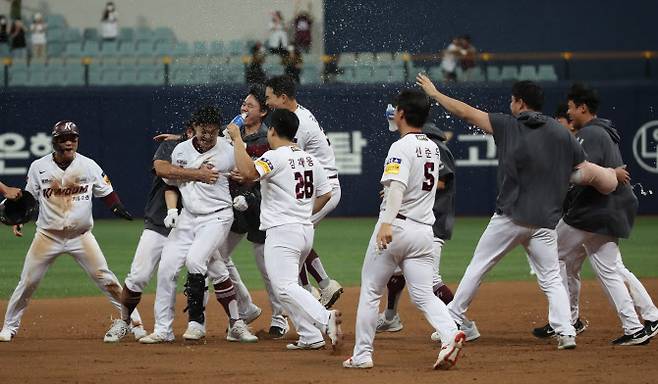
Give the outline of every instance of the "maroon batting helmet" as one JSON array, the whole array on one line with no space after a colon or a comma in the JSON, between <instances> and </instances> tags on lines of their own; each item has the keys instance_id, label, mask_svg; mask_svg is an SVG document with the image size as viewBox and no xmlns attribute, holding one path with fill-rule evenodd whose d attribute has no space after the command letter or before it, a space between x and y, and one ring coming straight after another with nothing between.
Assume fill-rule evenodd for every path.
<instances>
[{"instance_id":1,"label":"maroon batting helmet","mask_svg":"<svg viewBox=\"0 0 658 384\"><path fill-rule=\"evenodd\" d=\"M73 122L69 120L63 120L56 123L53 128L52 133L52 137L55 138L61 136L68 136L70 135L79 136L79 131L77 125Z\"/></svg>"}]
</instances>

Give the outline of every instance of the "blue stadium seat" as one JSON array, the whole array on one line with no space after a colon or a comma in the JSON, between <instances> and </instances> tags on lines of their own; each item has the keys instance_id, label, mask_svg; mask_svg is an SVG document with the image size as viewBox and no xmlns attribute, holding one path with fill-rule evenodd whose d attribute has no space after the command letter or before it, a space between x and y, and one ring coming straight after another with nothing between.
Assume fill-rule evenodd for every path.
<instances>
[{"instance_id":1,"label":"blue stadium seat","mask_svg":"<svg viewBox=\"0 0 658 384\"><path fill-rule=\"evenodd\" d=\"M0 58L6 57L10 57L11 55L9 48L7 44L0 44Z\"/></svg>"},{"instance_id":2,"label":"blue stadium seat","mask_svg":"<svg viewBox=\"0 0 658 384\"><path fill-rule=\"evenodd\" d=\"M372 66L359 63L358 65L354 66L353 71L354 69L354 83L373 83L373 73Z\"/></svg>"},{"instance_id":3,"label":"blue stadium seat","mask_svg":"<svg viewBox=\"0 0 658 384\"><path fill-rule=\"evenodd\" d=\"M246 46L244 41L240 40L231 40L229 43L228 51L229 55L241 55L245 53L245 50Z\"/></svg>"},{"instance_id":4,"label":"blue stadium seat","mask_svg":"<svg viewBox=\"0 0 658 384\"><path fill-rule=\"evenodd\" d=\"M119 56L119 44L116 40L112 42L103 42L101 45L101 55L107 57L114 57Z\"/></svg>"},{"instance_id":5,"label":"blue stadium seat","mask_svg":"<svg viewBox=\"0 0 658 384\"><path fill-rule=\"evenodd\" d=\"M199 56L207 56L209 53L208 46L206 42L202 41L195 41L194 44L194 55Z\"/></svg>"},{"instance_id":6,"label":"blue stadium seat","mask_svg":"<svg viewBox=\"0 0 658 384\"><path fill-rule=\"evenodd\" d=\"M23 86L28 84L28 71L27 67L15 67L12 65L9 70L9 86Z\"/></svg>"},{"instance_id":7,"label":"blue stadium seat","mask_svg":"<svg viewBox=\"0 0 658 384\"><path fill-rule=\"evenodd\" d=\"M373 66L373 82L384 83L390 81L390 63L378 63Z\"/></svg>"},{"instance_id":8,"label":"blue stadium seat","mask_svg":"<svg viewBox=\"0 0 658 384\"><path fill-rule=\"evenodd\" d=\"M135 32L135 40L138 44L142 42L149 42L154 45L154 37L153 33L150 29L146 28L138 28Z\"/></svg>"},{"instance_id":9,"label":"blue stadium seat","mask_svg":"<svg viewBox=\"0 0 658 384\"><path fill-rule=\"evenodd\" d=\"M444 76L443 71L440 65L436 65L429 68L427 74L428 72L429 77L434 81L440 81L438 82L444 81Z\"/></svg>"},{"instance_id":10,"label":"blue stadium seat","mask_svg":"<svg viewBox=\"0 0 658 384\"><path fill-rule=\"evenodd\" d=\"M270 64L267 63L263 65L263 69L267 76L270 77L276 76L283 75L285 70L284 66L280 64L274 64L272 63Z\"/></svg>"},{"instance_id":11,"label":"blue stadium seat","mask_svg":"<svg viewBox=\"0 0 658 384\"><path fill-rule=\"evenodd\" d=\"M341 53L338 62L338 66L341 67L350 66L355 64L357 60L356 59L356 53L347 52L345 53Z\"/></svg>"},{"instance_id":12,"label":"blue stadium seat","mask_svg":"<svg viewBox=\"0 0 658 384\"><path fill-rule=\"evenodd\" d=\"M173 50L173 43L165 41L160 41L156 43L155 47L155 51L154 53L159 56L167 56L172 54Z\"/></svg>"},{"instance_id":13,"label":"blue stadium seat","mask_svg":"<svg viewBox=\"0 0 658 384\"><path fill-rule=\"evenodd\" d=\"M159 42L164 42L173 43L177 40L176 39L175 35L172 29L168 27L157 27L153 32L153 36L156 43Z\"/></svg>"},{"instance_id":14,"label":"blue stadium seat","mask_svg":"<svg viewBox=\"0 0 658 384\"><path fill-rule=\"evenodd\" d=\"M127 57L136 55L134 43L131 41L124 41L120 43L118 55L122 57Z\"/></svg>"},{"instance_id":15,"label":"blue stadium seat","mask_svg":"<svg viewBox=\"0 0 658 384\"><path fill-rule=\"evenodd\" d=\"M46 33L47 37L48 46L54 42L61 42L65 41L66 31L65 29L61 28L57 28L49 26Z\"/></svg>"},{"instance_id":16,"label":"blue stadium seat","mask_svg":"<svg viewBox=\"0 0 658 384\"><path fill-rule=\"evenodd\" d=\"M94 57L99 56L100 52L99 45L99 43L94 41L86 41L83 48L82 53L83 56Z\"/></svg>"},{"instance_id":17,"label":"blue stadium seat","mask_svg":"<svg viewBox=\"0 0 658 384\"><path fill-rule=\"evenodd\" d=\"M72 42L67 44L65 48L64 55L67 57L81 57L83 53L82 49L82 45L81 42Z\"/></svg>"},{"instance_id":18,"label":"blue stadium seat","mask_svg":"<svg viewBox=\"0 0 658 384\"><path fill-rule=\"evenodd\" d=\"M164 85L164 70L163 65L138 65L137 68L137 79L136 84L141 85Z\"/></svg>"},{"instance_id":19,"label":"blue stadium seat","mask_svg":"<svg viewBox=\"0 0 658 384\"><path fill-rule=\"evenodd\" d=\"M69 64L65 67L66 73L66 85L73 86L80 86L84 85L84 66L79 63L75 64ZM91 76L91 70L90 68L90 78ZM97 68L99 66L94 66Z\"/></svg>"},{"instance_id":20,"label":"blue stadium seat","mask_svg":"<svg viewBox=\"0 0 658 384\"><path fill-rule=\"evenodd\" d=\"M118 38L119 42L123 43L128 42L133 42L135 37L135 33L133 28L129 28L124 27L120 28L120 29Z\"/></svg>"},{"instance_id":21,"label":"blue stadium seat","mask_svg":"<svg viewBox=\"0 0 658 384\"><path fill-rule=\"evenodd\" d=\"M154 43L150 40L141 40L143 41L138 41L136 47L135 54L139 56L153 56L154 54Z\"/></svg>"},{"instance_id":22,"label":"blue stadium seat","mask_svg":"<svg viewBox=\"0 0 658 384\"><path fill-rule=\"evenodd\" d=\"M222 41L212 41L210 45L209 51L210 55L221 56L225 55L225 49L224 42Z\"/></svg>"},{"instance_id":23,"label":"blue stadium seat","mask_svg":"<svg viewBox=\"0 0 658 384\"><path fill-rule=\"evenodd\" d=\"M555 67L552 65L539 65L538 67L537 76L537 80L540 81L557 81L558 79L557 72L556 74Z\"/></svg>"},{"instance_id":24,"label":"blue stadium seat","mask_svg":"<svg viewBox=\"0 0 658 384\"><path fill-rule=\"evenodd\" d=\"M175 45L172 52L172 55L177 56L190 56L192 52L191 51L189 45L189 43L185 42L179 42L175 44Z\"/></svg>"},{"instance_id":25,"label":"blue stadium seat","mask_svg":"<svg viewBox=\"0 0 658 384\"><path fill-rule=\"evenodd\" d=\"M66 70L64 66L54 65L49 65L48 67L47 74L46 85L51 86L63 86L67 84L66 77Z\"/></svg>"},{"instance_id":26,"label":"blue stadium seat","mask_svg":"<svg viewBox=\"0 0 658 384\"><path fill-rule=\"evenodd\" d=\"M43 86L47 85L47 76L45 66L32 66L29 70L29 75L27 85L34 86Z\"/></svg>"},{"instance_id":27,"label":"blue stadium seat","mask_svg":"<svg viewBox=\"0 0 658 384\"><path fill-rule=\"evenodd\" d=\"M103 67L101 70L101 80L100 78L101 85L106 85L111 86L120 84L120 77L121 67L117 66L115 67Z\"/></svg>"},{"instance_id":28,"label":"blue stadium seat","mask_svg":"<svg viewBox=\"0 0 658 384\"><path fill-rule=\"evenodd\" d=\"M300 83L303 85L312 84L316 84L321 83L321 78L323 66L319 63L310 63L304 62L303 67L300 74Z\"/></svg>"},{"instance_id":29,"label":"blue stadium seat","mask_svg":"<svg viewBox=\"0 0 658 384\"><path fill-rule=\"evenodd\" d=\"M82 36L80 30L76 28L69 28L65 31L64 38L65 42L70 43L78 43L82 42Z\"/></svg>"},{"instance_id":30,"label":"blue stadium seat","mask_svg":"<svg viewBox=\"0 0 658 384\"><path fill-rule=\"evenodd\" d=\"M85 28L83 31L83 39L84 39L86 43L91 41L92 42L96 42L100 41L99 31L95 28Z\"/></svg>"},{"instance_id":31,"label":"blue stadium seat","mask_svg":"<svg viewBox=\"0 0 658 384\"><path fill-rule=\"evenodd\" d=\"M137 68L134 66L120 67L120 76L118 84L121 85L137 85Z\"/></svg>"},{"instance_id":32,"label":"blue stadium seat","mask_svg":"<svg viewBox=\"0 0 658 384\"><path fill-rule=\"evenodd\" d=\"M60 42L50 42L50 40L47 44L47 55L50 57L61 57L64 52L65 48L64 44Z\"/></svg>"},{"instance_id":33,"label":"blue stadium seat","mask_svg":"<svg viewBox=\"0 0 658 384\"><path fill-rule=\"evenodd\" d=\"M389 52L377 52L375 56L376 61L380 63L389 63L393 62L393 53Z\"/></svg>"},{"instance_id":34,"label":"blue stadium seat","mask_svg":"<svg viewBox=\"0 0 658 384\"><path fill-rule=\"evenodd\" d=\"M66 27L66 21L64 16L59 14L47 14L44 18L49 27L49 28L62 27Z\"/></svg>"},{"instance_id":35,"label":"blue stadium seat","mask_svg":"<svg viewBox=\"0 0 658 384\"><path fill-rule=\"evenodd\" d=\"M179 67L172 70L170 78L170 83L174 85L187 85L194 84L195 80L195 75L193 70L189 67Z\"/></svg>"},{"instance_id":36,"label":"blue stadium seat","mask_svg":"<svg viewBox=\"0 0 658 384\"><path fill-rule=\"evenodd\" d=\"M103 85L102 82L102 69L101 65L93 64L89 66L89 85ZM84 78L84 66L80 66L83 68L83 80Z\"/></svg>"}]
</instances>

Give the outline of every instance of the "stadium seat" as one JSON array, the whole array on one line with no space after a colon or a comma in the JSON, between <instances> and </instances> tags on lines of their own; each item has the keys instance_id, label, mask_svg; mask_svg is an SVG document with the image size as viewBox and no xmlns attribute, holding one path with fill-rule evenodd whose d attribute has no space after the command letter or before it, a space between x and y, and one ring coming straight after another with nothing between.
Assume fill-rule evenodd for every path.
<instances>
[{"instance_id":1,"label":"stadium seat","mask_svg":"<svg viewBox=\"0 0 658 384\"><path fill-rule=\"evenodd\" d=\"M370 65L375 62L375 54L372 52L361 52L357 54L357 59L360 64L370 64Z\"/></svg>"},{"instance_id":2,"label":"stadium seat","mask_svg":"<svg viewBox=\"0 0 658 384\"><path fill-rule=\"evenodd\" d=\"M83 65L79 63L75 64L69 64L65 67L66 73L66 85L73 86L81 86L85 84L84 74L85 70ZM90 67L90 82L91 84L92 71Z\"/></svg>"},{"instance_id":3,"label":"stadium seat","mask_svg":"<svg viewBox=\"0 0 658 384\"><path fill-rule=\"evenodd\" d=\"M65 41L65 37L66 31L64 28L59 28L49 27L46 34L47 36L48 47L50 47L50 43L51 44L55 42L61 42Z\"/></svg>"},{"instance_id":4,"label":"stadium seat","mask_svg":"<svg viewBox=\"0 0 658 384\"><path fill-rule=\"evenodd\" d=\"M33 86L43 86L47 85L47 74L45 66L32 66L29 70L29 74L28 81L26 85Z\"/></svg>"},{"instance_id":5,"label":"stadium seat","mask_svg":"<svg viewBox=\"0 0 658 384\"><path fill-rule=\"evenodd\" d=\"M537 76L537 80L540 81L557 81L558 79L557 72L556 74L555 67L552 65L539 65L538 67Z\"/></svg>"},{"instance_id":6,"label":"stadium seat","mask_svg":"<svg viewBox=\"0 0 658 384\"><path fill-rule=\"evenodd\" d=\"M373 82L382 83L388 82L390 78L390 63L381 63L377 62L373 67Z\"/></svg>"},{"instance_id":7,"label":"stadium seat","mask_svg":"<svg viewBox=\"0 0 658 384\"><path fill-rule=\"evenodd\" d=\"M459 81L468 82L480 82L485 81L485 76L483 71L480 66L470 68L465 71L458 67L458 73L457 77Z\"/></svg>"},{"instance_id":8,"label":"stadium seat","mask_svg":"<svg viewBox=\"0 0 658 384\"><path fill-rule=\"evenodd\" d=\"M371 65L364 65L360 64L353 67L354 75L354 83L369 83L373 82L373 71Z\"/></svg>"},{"instance_id":9,"label":"stadium seat","mask_svg":"<svg viewBox=\"0 0 658 384\"><path fill-rule=\"evenodd\" d=\"M128 66L126 67L120 67L118 85L137 85L137 68L134 66Z\"/></svg>"},{"instance_id":10,"label":"stadium seat","mask_svg":"<svg viewBox=\"0 0 658 384\"><path fill-rule=\"evenodd\" d=\"M199 56L207 56L209 53L207 42L201 41L195 41L193 47L194 45L194 55Z\"/></svg>"},{"instance_id":11,"label":"stadium seat","mask_svg":"<svg viewBox=\"0 0 658 384\"><path fill-rule=\"evenodd\" d=\"M106 85L111 86L120 84L120 73L122 68L118 66L114 66L112 67L103 67L101 70L101 74L100 85Z\"/></svg>"},{"instance_id":12,"label":"stadium seat","mask_svg":"<svg viewBox=\"0 0 658 384\"><path fill-rule=\"evenodd\" d=\"M355 53L341 53L339 59L338 63L339 67L342 67L352 65L356 63L356 57Z\"/></svg>"},{"instance_id":13,"label":"stadium seat","mask_svg":"<svg viewBox=\"0 0 658 384\"><path fill-rule=\"evenodd\" d=\"M192 52L191 51L189 45L189 43L185 42L179 42L174 45L172 52L172 56L190 56Z\"/></svg>"},{"instance_id":14,"label":"stadium seat","mask_svg":"<svg viewBox=\"0 0 658 384\"><path fill-rule=\"evenodd\" d=\"M139 56L135 58L135 63L138 65L162 65L160 58L152 56Z\"/></svg>"},{"instance_id":15,"label":"stadium seat","mask_svg":"<svg viewBox=\"0 0 658 384\"><path fill-rule=\"evenodd\" d=\"M82 36L80 30L76 28L69 28L65 31L64 38L65 42L68 43L81 43L82 41Z\"/></svg>"},{"instance_id":16,"label":"stadium seat","mask_svg":"<svg viewBox=\"0 0 658 384\"><path fill-rule=\"evenodd\" d=\"M194 84L195 79L195 75L193 70L189 67L178 67L171 71L170 82L173 85L189 85Z\"/></svg>"},{"instance_id":17,"label":"stadium seat","mask_svg":"<svg viewBox=\"0 0 658 384\"><path fill-rule=\"evenodd\" d=\"M280 64L263 64L263 69L267 76L270 77L282 75L284 74L285 70L284 66Z\"/></svg>"},{"instance_id":18,"label":"stadium seat","mask_svg":"<svg viewBox=\"0 0 658 384\"><path fill-rule=\"evenodd\" d=\"M162 56L171 55L173 51L173 44L170 42L164 41L160 41L156 43L155 48L154 54L158 56Z\"/></svg>"},{"instance_id":19,"label":"stadium seat","mask_svg":"<svg viewBox=\"0 0 658 384\"><path fill-rule=\"evenodd\" d=\"M94 57L99 56L100 52L99 45L99 43L94 41L86 41L83 48L82 55L86 57Z\"/></svg>"},{"instance_id":20,"label":"stadium seat","mask_svg":"<svg viewBox=\"0 0 658 384\"><path fill-rule=\"evenodd\" d=\"M99 42L100 38L98 30L95 28L85 28L83 31L83 38L85 42L86 43L91 41L92 42Z\"/></svg>"},{"instance_id":21,"label":"stadium seat","mask_svg":"<svg viewBox=\"0 0 658 384\"><path fill-rule=\"evenodd\" d=\"M513 65L503 65L501 69L500 76L500 80L505 81L509 80L514 81L516 81L519 77L518 67Z\"/></svg>"},{"instance_id":22,"label":"stadium seat","mask_svg":"<svg viewBox=\"0 0 658 384\"><path fill-rule=\"evenodd\" d=\"M134 30L135 29L131 28L122 27L120 29L118 38L119 42L123 43L128 42L134 42L135 34Z\"/></svg>"},{"instance_id":23,"label":"stadium seat","mask_svg":"<svg viewBox=\"0 0 658 384\"><path fill-rule=\"evenodd\" d=\"M134 39L137 44L142 43L148 42L149 43L154 44L154 35L152 31L150 29L146 28L138 28L135 32L134 36L136 37Z\"/></svg>"},{"instance_id":24,"label":"stadium seat","mask_svg":"<svg viewBox=\"0 0 658 384\"><path fill-rule=\"evenodd\" d=\"M12 65L9 71L8 86L23 86L28 84L28 71L27 67L15 67Z\"/></svg>"},{"instance_id":25,"label":"stadium seat","mask_svg":"<svg viewBox=\"0 0 658 384\"><path fill-rule=\"evenodd\" d=\"M316 84L321 83L321 76L323 67L321 63L304 62L300 75L300 83L303 85L312 84Z\"/></svg>"},{"instance_id":26,"label":"stadium seat","mask_svg":"<svg viewBox=\"0 0 658 384\"><path fill-rule=\"evenodd\" d=\"M321 58L319 55L310 53L302 53L302 60L305 65L307 63L312 64L316 64L320 63L321 65Z\"/></svg>"},{"instance_id":27,"label":"stadium seat","mask_svg":"<svg viewBox=\"0 0 658 384\"><path fill-rule=\"evenodd\" d=\"M52 57L48 59L48 65L51 66L57 66L64 67L66 62L67 61L63 58L57 57ZM73 60L78 62L80 62L77 60Z\"/></svg>"},{"instance_id":28,"label":"stadium seat","mask_svg":"<svg viewBox=\"0 0 658 384\"><path fill-rule=\"evenodd\" d=\"M70 42L72 43L67 43L64 53L64 54L67 58L76 57L78 58L82 56L82 44L79 42Z\"/></svg>"},{"instance_id":29,"label":"stadium seat","mask_svg":"<svg viewBox=\"0 0 658 384\"><path fill-rule=\"evenodd\" d=\"M432 80L437 81L444 81L444 78L443 71L440 65L429 67L427 73Z\"/></svg>"},{"instance_id":30,"label":"stadium seat","mask_svg":"<svg viewBox=\"0 0 658 384\"><path fill-rule=\"evenodd\" d=\"M152 41L148 40L143 40L136 43L135 55L140 56L153 56L155 52L154 49L154 45Z\"/></svg>"},{"instance_id":31,"label":"stadium seat","mask_svg":"<svg viewBox=\"0 0 658 384\"><path fill-rule=\"evenodd\" d=\"M389 52L377 52L375 56L376 61L380 63L389 63L393 62L393 53Z\"/></svg>"},{"instance_id":32,"label":"stadium seat","mask_svg":"<svg viewBox=\"0 0 658 384\"><path fill-rule=\"evenodd\" d=\"M66 27L66 21L64 16L59 14L48 14L45 16L45 20L49 27L49 28L53 28L58 27L62 28Z\"/></svg>"},{"instance_id":33,"label":"stadium seat","mask_svg":"<svg viewBox=\"0 0 658 384\"><path fill-rule=\"evenodd\" d=\"M115 57L119 56L119 43L115 41L113 42L103 42L101 45L101 55L107 57Z\"/></svg>"},{"instance_id":34,"label":"stadium seat","mask_svg":"<svg viewBox=\"0 0 658 384\"><path fill-rule=\"evenodd\" d=\"M153 32L153 37L156 43L161 42L173 43L177 40L176 39L175 35L172 29L168 27L157 27Z\"/></svg>"},{"instance_id":35,"label":"stadium seat","mask_svg":"<svg viewBox=\"0 0 658 384\"><path fill-rule=\"evenodd\" d=\"M11 55L10 50L7 44L0 44L0 58L6 57L10 57Z\"/></svg>"},{"instance_id":36,"label":"stadium seat","mask_svg":"<svg viewBox=\"0 0 658 384\"><path fill-rule=\"evenodd\" d=\"M46 85L51 86L63 86L67 84L66 77L66 70L64 66L56 65L49 65L48 67L47 74Z\"/></svg>"},{"instance_id":37,"label":"stadium seat","mask_svg":"<svg viewBox=\"0 0 658 384\"><path fill-rule=\"evenodd\" d=\"M193 69L195 74L195 84L203 84L207 85L211 83L217 82L215 78L211 79L211 68L206 65L193 65Z\"/></svg>"},{"instance_id":38,"label":"stadium seat","mask_svg":"<svg viewBox=\"0 0 658 384\"><path fill-rule=\"evenodd\" d=\"M137 75L136 84L141 85L164 85L164 70L162 65L157 66L155 65L137 65Z\"/></svg>"},{"instance_id":39,"label":"stadium seat","mask_svg":"<svg viewBox=\"0 0 658 384\"><path fill-rule=\"evenodd\" d=\"M518 80L525 80L536 81L537 79L537 71L535 66L533 65L521 65L519 73Z\"/></svg>"},{"instance_id":40,"label":"stadium seat","mask_svg":"<svg viewBox=\"0 0 658 384\"><path fill-rule=\"evenodd\" d=\"M218 56L222 56L226 54L225 49L224 42L222 41L212 41L210 44L209 52L211 55Z\"/></svg>"},{"instance_id":41,"label":"stadium seat","mask_svg":"<svg viewBox=\"0 0 658 384\"><path fill-rule=\"evenodd\" d=\"M60 42L50 42L50 40L47 44L47 55L50 57L61 57L64 52L65 48L65 47L64 43ZM1 53L0 56L2 56Z\"/></svg>"},{"instance_id":42,"label":"stadium seat","mask_svg":"<svg viewBox=\"0 0 658 384\"><path fill-rule=\"evenodd\" d=\"M344 66L339 66L340 70L340 71L336 77L336 80L341 83L353 83L354 81L354 76L353 65L346 65Z\"/></svg>"},{"instance_id":43,"label":"stadium seat","mask_svg":"<svg viewBox=\"0 0 658 384\"><path fill-rule=\"evenodd\" d=\"M391 69L390 83L391 82L405 82L406 80L406 71L403 65L394 65Z\"/></svg>"},{"instance_id":44,"label":"stadium seat","mask_svg":"<svg viewBox=\"0 0 658 384\"><path fill-rule=\"evenodd\" d=\"M135 54L135 47L133 42L131 41L122 41L119 46L118 56L125 57L134 56Z\"/></svg>"},{"instance_id":45,"label":"stadium seat","mask_svg":"<svg viewBox=\"0 0 658 384\"><path fill-rule=\"evenodd\" d=\"M229 42L228 53L230 55L241 55L245 53L245 42L241 40L233 40Z\"/></svg>"},{"instance_id":46,"label":"stadium seat","mask_svg":"<svg viewBox=\"0 0 658 384\"><path fill-rule=\"evenodd\" d=\"M492 65L488 65L486 69L486 75L487 81L492 81L494 82L501 81L501 74L500 69L498 66Z\"/></svg>"}]
</instances>

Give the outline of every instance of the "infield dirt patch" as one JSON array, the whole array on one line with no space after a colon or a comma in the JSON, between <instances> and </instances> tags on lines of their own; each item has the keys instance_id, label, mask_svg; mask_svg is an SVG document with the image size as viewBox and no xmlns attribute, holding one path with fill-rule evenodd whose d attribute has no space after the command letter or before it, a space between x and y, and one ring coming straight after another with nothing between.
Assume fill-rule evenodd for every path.
<instances>
[{"instance_id":1,"label":"infield dirt patch","mask_svg":"<svg viewBox=\"0 0 658 384\"><path fill-rule=\"evenodd\" d=\"M351 354L354 338L354 324L359 288L348 288L336 305L344 314L345 347L335 356L329 350L311 351L285 351L285 344L296 337L289 333L286 340L262 340L256 344L229 343L225 339L226 320L218 303L212 301L208 307L208 336L204 343L183 342L181 336L185 329L184 296L178 296L175 326L177 341L162 345L142 345L129 338L119 344L111 345L102 343L103 334L110 325L110 315L116 315L105 297L34 300L27 309L20 332L11 343L0 343L0 383L216 383L351 383L368 384L441 382L453 384L464 383L653 383L658 381L658 339L646 346L630 347L612 347L609 342L622 334L619 321L596 281L586 281L583 285L581 315L590 321L590 327L577 339L578 347L571 351L557 351L555 340L538 340L530 334L531 329L546 323L546 300L535 282L499 282L483 284L469 312L469 317L476 321L482 336L479 340L467 344L457 367L450 371L435 371L431 368L440 347L429 338L432 331L421 313L413 307L405 293L400 305L404 328L401 332L378 334L375 345L375 367L370 370L348 370L341 367L341 362ZM264 309L262 316L251 325L255 332L269 327L269 309L264 292L255 292L253 300ZM139 306L149 332L153 323L153 295L147 295ZM654 298L658 298L658 279L644 279L645 286ZM7 302L2 301L0 308L4 314Z\"/></svg>"}]
</instances>

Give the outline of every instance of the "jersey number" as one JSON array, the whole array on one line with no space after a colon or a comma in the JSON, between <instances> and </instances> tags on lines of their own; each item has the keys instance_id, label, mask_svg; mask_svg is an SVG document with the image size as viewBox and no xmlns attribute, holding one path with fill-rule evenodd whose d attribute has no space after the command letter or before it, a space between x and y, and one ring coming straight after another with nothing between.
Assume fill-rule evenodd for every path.
<instances>
[{"instance_id":1,"label":"jersey number","mask_svg":"<svg viewBox=\"0 0 658 384\"><path fill-rule=\"evenodd\" d=\"M431 173L434 171L435 165L433 162L426 162L424 166L424 172L425 180L422 185L422 190L427 191L431 191L433 188L435 183L435 179L433 174Z\"/></svg>"},{"instance_id":2,"label":"jersey number","mask_svg":"<svg viewBox=\"0 0 658 384\"><path fill-rule=\"evenodd\" d=\"M297 199L310 198L312 197L314 192L313 179L313 173L310 169L302 173L297 171L294 175L297 183L295 189Z\"/></svg>"}]
</instances>

